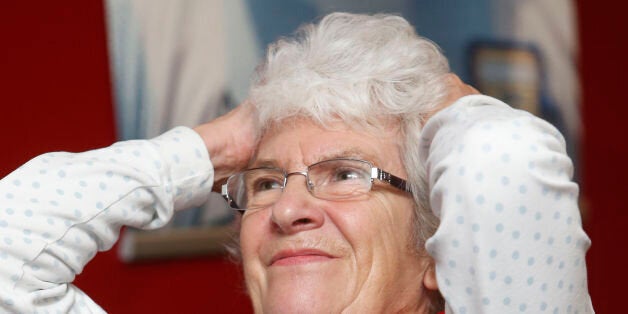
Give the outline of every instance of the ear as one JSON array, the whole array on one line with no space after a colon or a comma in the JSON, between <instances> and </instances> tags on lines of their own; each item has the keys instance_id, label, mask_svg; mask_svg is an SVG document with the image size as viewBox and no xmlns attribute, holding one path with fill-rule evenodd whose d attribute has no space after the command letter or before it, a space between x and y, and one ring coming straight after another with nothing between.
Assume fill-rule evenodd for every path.
<instances>
[{"instance_id":1,"label":"ear","mask_svg":"<svg viewBox=\"0 0 628 314\"><path fill-rule=\"evenodd\" d=\"M423 277L423 284L426 289L435 291L438 290L438 285L436 277L435 268L434 264L432 261L427 267Z\"/></svg>"}]
</instances>

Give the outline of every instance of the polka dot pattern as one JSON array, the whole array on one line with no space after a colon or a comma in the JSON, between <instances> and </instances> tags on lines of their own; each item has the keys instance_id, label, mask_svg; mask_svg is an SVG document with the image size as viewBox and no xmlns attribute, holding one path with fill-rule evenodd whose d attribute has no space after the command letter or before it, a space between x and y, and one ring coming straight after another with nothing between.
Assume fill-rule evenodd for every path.
<instances>
[{"instance_id":1,"label":"polka dot pattern","mask_svg":"<svg viewBox=\"0 0 628 314\"><path fill-rule=\"evenodd\" d=\"M441 218L439 230L425 245L436 261L437 280L440 284L447 278L447 284L438 286L446 300L448 313L461 313L463 308L468 313L531 313L551 311L589 313L593 310L586 286L586 266L582 261L591 242L582 229L577 204L578 186L571 181L572 165L565 151L565 142L553 126L525 112L513 109L500 101L484 96L477 95L464 97L455 104L433 116L423 129L420 156L426 166L431 189L429 198L440 200L432 210Z\"/></svg>"},{"instance_id":2,"label":"polka dot pattern","mask_svg":"<svg viewBox=\"0 0 628 314\"><path fill-rule=\"evenodd\" d=\"M72 312L104 313L99 307L70 282L99 251L109 249L118 237L119 226L126 225L142 228L157 228L167 223L174 210L201 204L209 194L213 180L213 170L202 141L193 130L180 127L151 140L120 142L110 147L78 154L62 153L45 154L30 161L0 181L0 279L0 312L36 313L66 313L69 304ZM35 295L28 292L34 289L40 289ZM58 286L69 284L66 289ZM180 196L172 192L182 191Z\"/></svg>"}]
</instances>

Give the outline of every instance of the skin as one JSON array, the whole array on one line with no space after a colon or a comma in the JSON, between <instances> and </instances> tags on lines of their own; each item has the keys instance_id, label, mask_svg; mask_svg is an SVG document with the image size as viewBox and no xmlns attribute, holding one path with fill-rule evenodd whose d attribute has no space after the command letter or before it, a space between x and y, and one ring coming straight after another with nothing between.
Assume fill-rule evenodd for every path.
<instances>
[{"instance_id":1,"label":"skin","mask_svg":"<svg viewBox=\"0 0 628 314\"><path fill-rule=\"evenodd\" d=\"M291 177L282 199L272 208L244 215L242 225L244 264L247 284L256 312L348 312L425 312L425 291L438 289L433 269L427 260L419 257L413 250L406 231L410 220L409 201L407 196L378 185L371 192L370 201L346 203L324 201L313 198L305 189L303 176ZM363 158L396 175L406 177L402 167L394 134L374 136L343 131L331 132L309 125L304 131L294 128L279 132L279 128L265 135L257 158L275 158L278 165L290 171L301 170L329 151L337 149L341 137L352 145L359 143L365 154L373 154ZM251 103L245 102L227 114L195 128L205 144L214 167L214 186L218 188L227 177L247 167L257 147L255 108ZM478 93L473 87L465 84L454 74L448 74L446 80L450 91L440 106L425 115L425 123L433 115L463 96ZM269 267L269 256L276 255L275 251L292 252L306 247L315 248L336 258L327 261L325 257L296 257L288 267ZM384 141L381 147L372 143L393 137L394 141ZM273 153L272 142L279 149Z\"/></svg>"},{"instance_id":2,"label":"skin","mask_svg":"<svg viewBox=\"0 0 628 314\"><path fill-rule=\"evenodd\" d=\"M214 187L220 187L222 182L226 180L229 176L245 168L256 148L257 135L255 130L257 129L255 115L255 108L249 102L245 102L226 114L215 119L208 123L203 124L193 129L200 135L206 146L214 169Z\"/></svg>"},{"instance_id":3,"label":"skin","mask_svg":"<svg viewBox=\"0 0 628 314\"><path fill-rule=\"evenodd\" d=\"M431 260L413 249L412 234L413 201L410 195L378 181L366 198L354 201L328 201L315 198L306 190L304 176L291 176L279 201L269 208L246 212L242 218L240 241L246 282L256 313L322 313L427 312L429 304L426 294L427 289L437 289L434 274L431 270ZM336 157L354 157L371 161L377 166L401 177L406 177L399 152L400 136L393 126L376 135L347 129L341 124L332 124L330 129L324 129L306 120L300 120L295 123L283 124L272 129L261 139L253 166L269 163L290 171L303 171L309 164Z\"/></svg>"},{"instance_id":4,"label":"skin","mask_svg":"<svg viewBox=\"0 0 628 314\"><path fill-rule=\"evenodd\" d=\"M219 187L221 182L234 173L246 168L256 148L257 139L259 134L256 133L257 128L255 117L255 107L249 102L244 102L228 113L214 120L193 128L201 137L207 147L215 172L215 186ZM425 123L432 116L448 106L461 97L472 94L480 94L477 90L461 81L454 73L448 73L446 79L449 91L443 102L432 111L425 115Z\"/></svg>"}]
</instances>

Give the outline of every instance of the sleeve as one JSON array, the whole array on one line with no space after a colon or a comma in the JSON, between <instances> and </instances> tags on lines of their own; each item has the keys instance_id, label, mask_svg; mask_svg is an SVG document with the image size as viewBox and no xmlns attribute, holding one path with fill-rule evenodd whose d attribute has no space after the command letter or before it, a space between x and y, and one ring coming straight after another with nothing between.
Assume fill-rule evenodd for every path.
<instances>
[{"instance_id":1,"label":"sleeve","mask_svg":"<svg viewBox=\"0 0 628 314\"><path fill-rule=\"evenodd\" d=\"M550 124L523 111L513 109L500 101L486 96L475 95L462 98L453 105L431 118L423 130L420 156L427 169L432 210L441 220L439 228L426 244L426 248L435 260L438 286L445 299L447 313L592 313L593 309L587 287L585 254L591 243L582 228L578 206L578 186L572 180L572 163L565 151L565 142L561 134Z\"/></svg>"},{"instance_id":2,"label":"sleeve","mask_svg":"<svg viewBox=\"0 0 628 314\"><path fill-rule=\"evenodd\" d=\"M178 127L152 140L119 142L107 148L81 153L51 153L36 157L0 181L0 313L19 313L101 313L105 312L80 290L71 284L76 274L80 274L84 266L99 251L110 249L118 238L121 226L125 225L148 229L161 227L169 221L175 210L200 204L208 197L213 181L213 169L202 139L191 129Z\"/></svg>"}]
</instances>

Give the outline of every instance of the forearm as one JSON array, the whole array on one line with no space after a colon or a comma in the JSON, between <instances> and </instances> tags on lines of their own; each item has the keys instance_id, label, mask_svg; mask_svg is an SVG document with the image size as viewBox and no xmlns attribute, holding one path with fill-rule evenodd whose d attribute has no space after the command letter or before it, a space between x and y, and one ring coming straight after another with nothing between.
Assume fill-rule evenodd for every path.
<instances>
[{"instance_id":1,"label":"forearm","mask_svg":"<svg viewBox=\"0 0 628 314\"><path fill-rule=\"evenodd\" d=\"M0 224L3 239L0 243L0 294L4 299L0 304L0 310L10 312L33 312L37 310L84 311L77 308L83 304L89 311L98 312L99 308L70 283L97 251L107 250L116 242L122 225L144 228L157 228L167 223L175 210L201 204L209 194L213 181L213 170L204 145L199 136L189 129L179 128L150 141L136 141L122 142L107 148L78 154L58 153L43 155L34 159L0 181L0 190L4 199Z\"/></svg>"},{"instance_id":2,"label":"forearm","mask_svg":"<svg viewBox=\"0 0 628 314\"><path fill-rule=\"evenodd\" d=\"M440 213L441 224L436 233L427 243L428 250L435 259L439 287L453 312L499 313L524 310L579 310L583 312L592 310L586 286L586 269L584 257L590 241L582 229L577 203L578 187L571 181L572 165L565 152L565 145L561 135L549 124L528 114L477 97L467 99L468 104L448 110L425 127L425 137L430 139L429 151L423 153L430 178L430 199L435 211Z\"/></svg>"}]
</instances>

